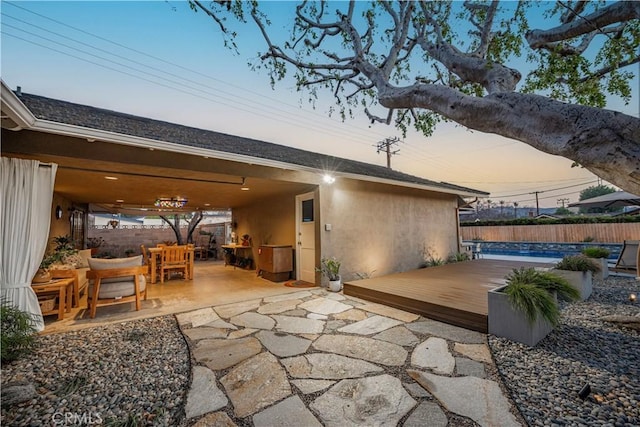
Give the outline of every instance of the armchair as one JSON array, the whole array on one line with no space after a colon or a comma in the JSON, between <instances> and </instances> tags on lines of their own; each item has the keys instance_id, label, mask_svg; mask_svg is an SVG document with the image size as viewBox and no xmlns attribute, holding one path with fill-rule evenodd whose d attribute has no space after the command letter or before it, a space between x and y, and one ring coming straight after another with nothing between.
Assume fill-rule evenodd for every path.
<instances>
[{"instance_id":1,"label":"armchair","mask_svg":"<svg viewBox=\"0 0 640 427\"><path fill-rule=\"evenodd\" d=\"M141 300L147 298L147 294L145 274L148 268L142 265L142 255L135 257L116 259L89 259L90 270L86 274L90 280L88 292L88 304L91 318L95 318L97 307L124 303L135 302L137 311L141 310Z\"/></svg>"}]
</instances>

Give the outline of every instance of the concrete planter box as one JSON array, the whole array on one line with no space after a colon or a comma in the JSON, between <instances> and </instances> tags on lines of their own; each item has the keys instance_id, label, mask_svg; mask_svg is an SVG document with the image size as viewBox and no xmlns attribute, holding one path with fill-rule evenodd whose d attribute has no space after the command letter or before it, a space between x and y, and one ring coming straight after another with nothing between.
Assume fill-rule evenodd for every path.
<instances>
[{"instance_id":1,"label":"concrete planter box","mask_svg":"<svg viewBox=\"0 0 640 427\"><path fill-rule=\"evenodd\" d=\"M594 258L592 259L597 262L600 267L600 271L594 274L594 278L596 279L603 280L607 278L608 278L609 274L608 263L606 258Z\"/></svg>"},{"instance_id":2,"label":"concrete planter box","mask_svg":"<svg viewBox=\"0 0 640 427\"><path fill-rule=\"evenodd\" d=\"M569 283L577 289L580 293L580 299L583 301L589 298L592 292L593 288L593 276L592 272L571 271L567 270L554 269L552 272L568 280Z\"/></svg>"},{"instance_id":3,"label":"concrete planter box","mask_svg":"<svg viewBox=\"0 0 640 427\"><path fill-rule=\"evenodd\" d=\"M543 318L539 318L531 325L523 313L514 309L509 302L508 297L503 291L507 285L490 290L488 293L488 333L522 343L532 347L549 334L553 329L552 325Z\"/></svg>"}]
</instances>

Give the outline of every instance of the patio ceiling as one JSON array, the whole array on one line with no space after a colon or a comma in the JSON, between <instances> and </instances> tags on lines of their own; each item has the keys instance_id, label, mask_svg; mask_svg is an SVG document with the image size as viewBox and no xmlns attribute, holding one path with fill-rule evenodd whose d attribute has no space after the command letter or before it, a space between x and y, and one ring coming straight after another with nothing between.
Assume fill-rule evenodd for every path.
<instances>
[{"instance_id":1,"label":"patio ceiling","mask_svg":"<svg viewBox=\"0 0 640 427\"><path fill-rule=\"evenodd\" d=\"M154 203L157 198L179 196L189 200L183 211L224 209L235 208L253 203L259 200L270 200L281 195L293 195L309 191L315 185L280 179L270 179L261 167L246 165L235 165L217 160L168 152L150 151L145 149L117 146L112 144L80 142L83 146L78 150L78 139L65 137L47 137L46 146L33 138L23 138L25 131L17 132L3 131L2 156L17 157L56 163L58 167L54 191L64 197L76 203L91 205L93 211L102 212L144 213L145 209L156 210ZM109 150L109 155L105 155L105 150Z\"/></svg>"}]
</instances>

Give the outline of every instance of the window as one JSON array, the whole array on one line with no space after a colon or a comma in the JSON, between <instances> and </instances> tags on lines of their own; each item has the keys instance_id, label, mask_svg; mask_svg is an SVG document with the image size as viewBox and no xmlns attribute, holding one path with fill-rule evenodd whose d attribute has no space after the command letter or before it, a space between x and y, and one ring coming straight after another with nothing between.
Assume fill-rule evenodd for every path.
<instances>
[{"instance_id":1,"label":"window","mask_svg":"<svg viewBox=\"0 0 640 427\"><path fill-rule=\"evenodd\" d=\"M303 200L302 203L302 222L313 222L314 220L314 208L313 199L308 199L310 200Z\"/></svg>"}]
</instances>

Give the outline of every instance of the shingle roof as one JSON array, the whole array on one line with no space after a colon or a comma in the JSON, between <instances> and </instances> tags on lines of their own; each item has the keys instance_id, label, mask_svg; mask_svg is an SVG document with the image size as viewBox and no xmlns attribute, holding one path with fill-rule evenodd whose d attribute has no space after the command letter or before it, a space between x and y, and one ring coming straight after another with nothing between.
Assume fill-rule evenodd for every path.
<instances>
[{"instance_id":1,"label":"shingle roof","mask_svg":"<svg viewBox=\"0 0 640 427\"><path fill-rule=\"evenodd\" d=\"M276 144L152 119L30 94L22 93L18 96L36 118L49 121L172 143L265 159L322 170L329 168L333 171L379 178L414 184L436 187L449 192L462 192L486 195L481 191L446 183L433 181L392 170L388 168L357 161L321 154Z\"/></svg>"}]
</instances>

